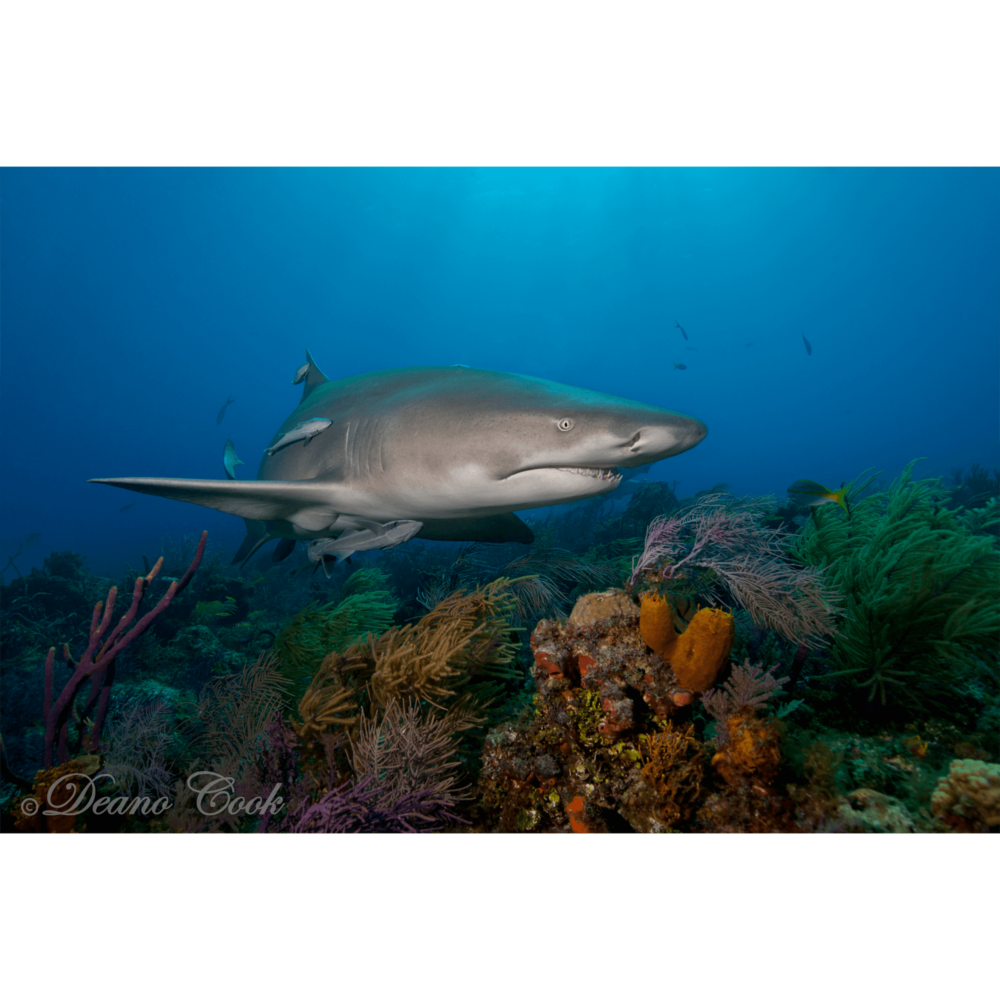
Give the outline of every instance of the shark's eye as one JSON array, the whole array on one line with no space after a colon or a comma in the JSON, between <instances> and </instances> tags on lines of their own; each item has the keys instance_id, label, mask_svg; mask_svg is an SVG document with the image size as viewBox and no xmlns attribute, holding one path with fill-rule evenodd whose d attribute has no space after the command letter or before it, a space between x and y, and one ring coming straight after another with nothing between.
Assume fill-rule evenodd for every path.
<instances>
[{"instance_id":1,"label":"shark's eye","mask_svg":"<svg viewBox=\"0 0 1000 1000\"><path fill-rule=\"evenodd\" d=\"M557 423L558 430L565 432L571 430L574 425L574 421L569 418L562 418Z\"/></svg>"}]
</instances>

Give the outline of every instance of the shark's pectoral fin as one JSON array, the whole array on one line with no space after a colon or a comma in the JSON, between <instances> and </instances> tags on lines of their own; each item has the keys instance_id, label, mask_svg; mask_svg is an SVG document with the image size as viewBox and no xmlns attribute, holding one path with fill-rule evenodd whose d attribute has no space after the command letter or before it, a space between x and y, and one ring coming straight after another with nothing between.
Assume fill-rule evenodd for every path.
<instances>
[{"instance_id":1,"label":"shark's pectoral fin","mask_svg":"<svg viewBox=\"0 0 1000 1000\"><path fill-rule=\"evenodd\" d=\"M429 540L457 541L520 542L526 544L534 542L534 535L530 528L513 513L486 516L440 520L424 519L422 528L416 537Z\"/></svg>"},{"instance_id":2,"label":"shark's pectoral fin","mask_svg":"<svg viewBox=\"0 0 1000 1000\"><path fill-rule=\"evenodd\" d=\"M241 481L156 478L116 478L112 479L93 479L89 481L176 500L198 504L255 521L288 521L307 532L321 531L336 522L339 512L330 505L330 483L307 480L282 481L274 480Z\"/></svg>"},{"instance_id":3,"label":"shark's pectoral fin","mask_svg":"<svg viewBox=\"0 0 1000 1000\"><path fill-rule=\"evenodd\" d=\"M303 508L293 513L286 515L285 519L289 521L304 531L309 532L323 531L333 527L339 516L337 512L328 506L317 505Z\"/></svg>"}]
</instances>

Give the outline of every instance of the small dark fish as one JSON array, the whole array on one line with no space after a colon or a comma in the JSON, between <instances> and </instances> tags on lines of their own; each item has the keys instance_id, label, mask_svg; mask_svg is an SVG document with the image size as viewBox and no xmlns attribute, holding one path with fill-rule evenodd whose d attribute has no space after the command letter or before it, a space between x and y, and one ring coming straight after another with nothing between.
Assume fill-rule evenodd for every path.
<instances>
[{"instance_id":1,"label":"small dark fish","mask_svg":"<svg viewBox=\"0 0 1000 1000\"><path fill-rule=\"evenodd\" d=\"M679 323L675 319L675 327L680 330L685 340L689 339L687 334L683 327L681 327Z\"/></svg>"},{"instance_id":2,"label":"small dark fish","mask_svg":"<svg viewBox=\"0 0 1000 1000\"><path fill-rule=\"evenodd\" d=\"M138 501L136 501L122 507L118 513L123 513L127 511L136 505Z\"/></svg>"},{"instance_id":3,"label":"small dark fish","mask_svg":"<svg viewBox=\"0 0 1000 1000\"><path fill-rule=\"evenodd\" d=\"M754 342L748 342L743 345L745 347L749 347L754 346Z\"/></svg>"},{"instance_id":4,"label":"small dark fish","mask_svg":"<svg viewBox=\"0 0 1000 1000\"><path fill-rule=\"evenodd\" d=\"M686 370L687 368L686 364L673 363L674 365L674 369Z\"/></svg>"},{"instance_id":5,"label":"small dark fish","mask_svg":"<svg viewBox=\"0 0 1000 1000\"><path fill-rule=\"evenodd\" d=\"M807 354L811 356L812 352L812 349L810 344L803 334L802 337Z\"/></svg>"},{"instance_id":6,"label":"small dark fish","mask_svg":"<svg viewBox=\"0 0 1000 1000\"><path fill-rule=\"evenodd\" d=\"M690 351L694 352L699 350L698 349L694 347L688 346L684 348L686 351Z\"/></svg>"},{"instance_id":7,"label":"small dark fish","mask_svg":"<svg viewBox=\"0 0 1000 1000\"><path fill-rule=\"evenodd\" d=\"M217 420L216 421L217 425L221 424L226 412L228 406L235 401L230 397L220 410L217 416Z\"/></svg>"}]
</instances>

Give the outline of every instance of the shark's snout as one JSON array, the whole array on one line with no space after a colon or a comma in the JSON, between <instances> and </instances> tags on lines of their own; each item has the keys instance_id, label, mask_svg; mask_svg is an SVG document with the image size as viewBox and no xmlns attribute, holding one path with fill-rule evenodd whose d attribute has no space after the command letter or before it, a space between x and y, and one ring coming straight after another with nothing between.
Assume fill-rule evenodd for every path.
<instances>
[{"instance_id":1,"label":"shark's snout","mask_svg":"<svg viewBox=\"0 0 1000 1000\"><path fill-rule=\"evenodd\" d=\"M632 466L646 463L677 455L697 445L707 435L707 428L705 424L694 418L678 416L666 422L660 422L642 427L627 444L624 450L623 465Z\"/></svg>"},{"instance_id":2,"label":"shark's snout","mask_svg":"<svg viewBox=\"0 0 1000 1000\"><path fill-rule=\"evenodd\" d=\"M695 446L703 440L707 434L708 430L707 426L699 420L692 418L689 421L689 426L680 451L687 450Z\"/></svg>"}]
</instances>

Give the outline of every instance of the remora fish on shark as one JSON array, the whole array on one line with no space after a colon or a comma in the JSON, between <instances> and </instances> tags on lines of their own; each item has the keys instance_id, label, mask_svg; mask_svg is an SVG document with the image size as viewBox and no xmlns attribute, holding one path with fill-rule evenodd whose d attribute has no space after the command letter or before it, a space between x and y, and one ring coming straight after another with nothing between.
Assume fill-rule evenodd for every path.
<instances>
[{"instance_id":1,"label":"remora fish on shark","mask_svg":"<svg viewBox=\"0 0 1000 1000\"><path fill-rule=\"evenodd\" d=\"M311 563L321 564L327 577L330 577L330 568L339 561L348 559L354 552L390 548L410 540L420 531L423 525L420 521L406 520L399 520L383 524L365 521L363 529L347 529L336 539L330 538L320 539L310 542L307 547L308 557Z\"/></svg>"},{"instance_id":2,"label":"remora fish on shark","mask_svg":"<svg viewBox=\"0 0 1000 1000\"><path fill-rule=\"evenodd\" d=\"M426 367L383 370L330 381L306 351L307 369L300 404L279 428L260 465L256 481L143 478L93 479L98 483L208 506L246 519L248 535L233 561L245 560L268 539L279 538L290 541L328 538L347 529L364 529L364 522L421 521L418 537L431 540L531 542L534 534L513 512L588 498L613 491L621 481L616 467L632 468L682 453L700 443L708 429L696 418L646 404L528 376L462 367ZM292 430L311 420L323 421L327 428L310 447L275 449Z\"/></svg>"},{"instance_id":3,"label":"remora fish on shark","mask_svg":"<svg viewBox=\"0 0 1000 1000\"><path fill-rule=\"evenodd\" d=\"M299 423L289 431L281 435L277 441L265 450L266 456L272 456L275 452L299 441L304 441L304 445L308 445L312 438L324 431L331 425L332 421L328 419L313 418Z\"/></svg>"}]
</instances>

